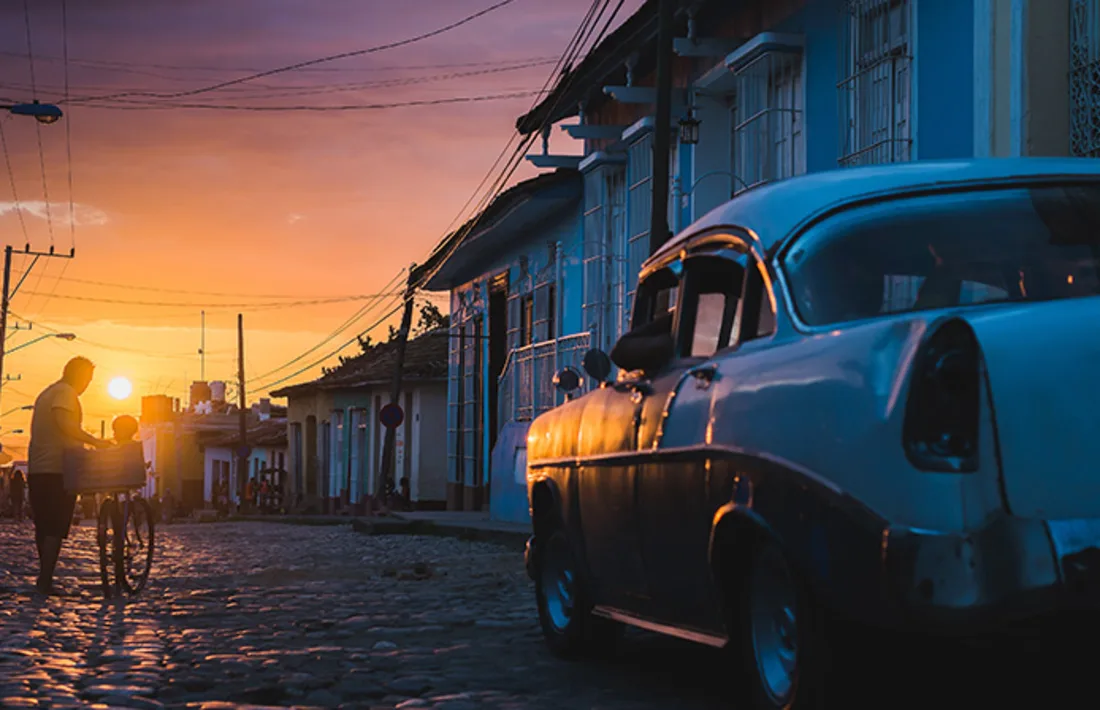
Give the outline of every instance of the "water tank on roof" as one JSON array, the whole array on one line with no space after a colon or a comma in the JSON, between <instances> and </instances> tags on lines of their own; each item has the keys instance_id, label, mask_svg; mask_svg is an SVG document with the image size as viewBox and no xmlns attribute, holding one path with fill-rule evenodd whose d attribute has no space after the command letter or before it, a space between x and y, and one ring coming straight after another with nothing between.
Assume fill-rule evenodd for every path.
<instances>
[{"instance_id":1,"label":"water tank on roof","mask_svg":"<svg viewBox=\"0 0 1100 710\"><path fill-rule=\"evenodd\" d=\"M214 402L225 402L226 392L226 383L223 381L215 381L210 383L211 395L211 400Z\"/></svg>"},{"instance_id":2,"label":"water tank on roof","mask_svg":"<svg viewBox=\"0 0 1100 710\"><path fill-rule=\"evenodd\" d=\"M202 402L209 402L212 398L212 391L211 386L206 382L198 381L192 383L190 390L190 407L193 409Z\"/></svg>"}]
</instances>

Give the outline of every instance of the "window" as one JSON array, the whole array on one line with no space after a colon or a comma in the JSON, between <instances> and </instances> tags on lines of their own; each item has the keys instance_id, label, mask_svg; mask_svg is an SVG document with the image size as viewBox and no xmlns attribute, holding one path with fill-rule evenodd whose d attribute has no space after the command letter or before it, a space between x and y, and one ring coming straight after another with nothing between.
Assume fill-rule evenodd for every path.
<instances>
[{"instance_id":1,"label":"window","mask_svg":"<svg viewBox=\"0 0 1100 710\"><path fill-rule=\"evenodd\" d=\"M679 271L680 263L676 262L674 267L668 267L650 275L639 285L635 299L631 325L631 330L665 317L674 315L680 284Z\"/></svg>"},{"instance_id":2,"label":"window","mask_svg":"<svg viewBox=\"0 0 1100 710\"><path fill-rule=\"evenodd\" d=\"M728 255L699 255L689 257L684 265L686 274L679 331L679 352L685 356L700 358L710 357L730 343L733 324L743 287L744 268L740 262L744 260L744 255L729 251Z\"/></svg>"},{"instance_id":3,"label":"window","mask_svg":"<svg viewBox=\"0 0 1100 710\"><path fill-rule=\"evenodd\" d=\"M803 92L802 53L792 48L762 52L735 69L736 87L731 109L732 139L731 143L733 171L740 179L733 193L761 183L792 177L806 172L805 143L803 128Z\"/></svg>"},{"instance_id":4,"label":"window","mask_svg":"<svg viewBox=\"0 0 1100 710\"><path fill-rule=\"evenodd\" d=\"M1100 0L1071 0L1069 81L1070 89L1070 151L1072 155L1084 157L1100 157L1100 70Z\"/></svg>"},{"instance_id":5,"label":"window","mask_svg":"<svg viewBox=\"0 0 1100 710\"><path fill-rule=\"evenodd\" d=\"M529 346L533 343L534 333L534 303L533 296L529 294L520 298L520 312L519 347Z\"/></svg>"},{"instance_id":6,"label":"window","mask_svg":"<svg viewBox=\"0 0 1100 710\"><path fill-rule=\"evenodd\" d=\"M845 0L846 10L842 15L841 80L838 84L841 134L839 164L844 167L905 161L911 158L910 88L912 59L910 45L911 7L909 0Z\"/></svg>"},{"instance_id":7,"label":"window","mask_svg":"<svg viewBox=\"0 0 1100 710\"><path fill-rule=\"evenodd\" d=\"M1100 184L1081 186L1022 188L959 192L953 195L898 199L870 207L853 209L824 222L805 234L783 258L783 265L798 314L809 325L821 325L894 313L995 302L1075 298L1100 294Z\"/></svg>"}]
</instances>

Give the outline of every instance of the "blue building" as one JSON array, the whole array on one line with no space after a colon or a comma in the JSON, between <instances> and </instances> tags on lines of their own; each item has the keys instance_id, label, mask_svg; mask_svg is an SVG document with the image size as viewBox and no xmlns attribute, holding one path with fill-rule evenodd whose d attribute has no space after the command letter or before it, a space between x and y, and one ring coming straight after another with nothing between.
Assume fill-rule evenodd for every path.
<instances>
[{"instance_id":1,"label":"blue building","mask_svg":"<svg viewBox=\"0 0 1100 710\"><path fill-rule=\"evenodd\" d=\"M675 45L669 225L676 232L718 205L759 184L814 172L859 165L978 156L1099 154L1100 116L1090 80L1100 59L1100 0L698 0L679 4ZM548 172L505 191L465 228L457 230L421 269L428 289L451 291L452 313L447 436L450 509L489 509L493 519L524 521L528 515L524 477L527 422L562 401L550 382L559 367L578 364L587 347L609 350L628 324L637 271L649 254L654 131L657 1L650 0L574 67L539 105L516 121L521 134L542 134L542 152L526 158ZM569 150L555 155L552 137L573 139Z\"/></svg>"}]
</instances>

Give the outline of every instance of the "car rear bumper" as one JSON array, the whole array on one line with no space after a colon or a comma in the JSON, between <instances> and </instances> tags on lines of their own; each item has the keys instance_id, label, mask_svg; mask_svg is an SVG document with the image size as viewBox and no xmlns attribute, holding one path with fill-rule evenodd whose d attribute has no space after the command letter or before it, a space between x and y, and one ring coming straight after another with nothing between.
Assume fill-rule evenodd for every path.
<instances>
[{"instance_id":1,"label":"car rear bumper","mask_svg":"<svg viewBox=\"0 0 1100 710\"><path fill-rule=\"evenodd\" d=\"M1016 618L1027 618L1065 611L1100 610L1100 520L1076 521L1047 521L1004 516L975 533L947 534L902 527L889 527L882 536L883 570L889 599L903 622L950 627L997 626Z\"/></svg>"}]
</instances>

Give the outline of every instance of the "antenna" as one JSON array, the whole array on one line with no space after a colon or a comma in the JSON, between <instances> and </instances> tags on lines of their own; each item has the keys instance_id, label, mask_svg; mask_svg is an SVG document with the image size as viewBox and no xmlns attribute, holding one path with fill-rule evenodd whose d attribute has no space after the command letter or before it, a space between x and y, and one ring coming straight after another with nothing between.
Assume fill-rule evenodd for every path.
<instances>
[{"instance_id":1,"label":"antenna","mask_svg":"<svg viewBox=\"0 0 1100 710\"><path fill-rule=\"evenodd\" d=\"M199 353L200 355L200 381L205 382L205 313L204 309L201 313L201 336Z\"/></svg>"}]
</instances>

